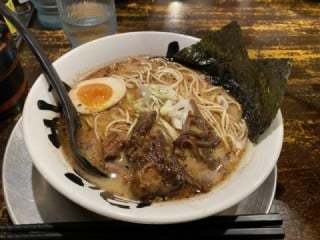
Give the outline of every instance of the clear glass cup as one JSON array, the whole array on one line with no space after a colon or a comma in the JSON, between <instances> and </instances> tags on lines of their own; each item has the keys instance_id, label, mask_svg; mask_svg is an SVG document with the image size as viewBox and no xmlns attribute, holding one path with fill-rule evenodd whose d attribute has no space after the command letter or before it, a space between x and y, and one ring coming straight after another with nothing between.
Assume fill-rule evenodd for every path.
<instances>
[{"instance_id":1,"label":"clear glass cup","mask_svg":"<svg viewBox=\"0 0 320 240\"><path fill-rule=\"evenodd\" d=\"M70 42L73 48L78 46L84 43L98 38L116 33L117 22L116 17L116 12L114 0L56 0L62 24L64 31Z\"/></svg>"},{"instance_id":2,"label":"clear glass cup","mask_svg":"<svg viewBox=\"0 0 320 240\"><path fill-rule=\"evenodd\" d=\"M30 0L33 4L37 11L37 17L39 21L39 22L43 27L51 29L61 29L62 27L57 5L55 0Z\"/></svg>"}]
</instances>

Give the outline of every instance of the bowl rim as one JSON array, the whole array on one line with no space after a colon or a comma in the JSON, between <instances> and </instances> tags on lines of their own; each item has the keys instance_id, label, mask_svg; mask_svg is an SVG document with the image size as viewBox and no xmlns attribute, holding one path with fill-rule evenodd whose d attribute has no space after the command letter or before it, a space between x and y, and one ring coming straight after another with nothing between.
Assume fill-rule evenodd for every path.
<instances>
[{"instance_id":1,"label":"bowl rim","mask_svg":"<svg viewBox=\"0 0 320 240\"><path fill-rule=\"evenodd\" d=\"M30 116L33 115L30 111L30 104L34 103L36 88L43 83L44 78L43 74L40 74L29 91L25 103L22 116L23 128L23 133L28 151L35 166L46 181L60 193L77 204L98 214L120 220L139 223L150 223L154 224L173 223L191 221L219 213L216 208L207 208L205 211L200 209L188 212L171 214L159 217L155 215L150 215L146 218L146 214L138 214L143 213L143 209L139 211L126 212L120 211L115 211L107 208L102 211L93 205L86 202L81 197L80 191L76 194L70 195L69 192L68 185L61 185L61 182L54 180L54 174L49 172L37 155L37 149L32 142L33 135L30 132L30 123L29 125ZM283 141L283 120L280 108L273 122L277 123L276 139L278 140L274 146L273 152L268 156L273 160L266 164L264 171L260 175L259 179L255 179L255 182L240 195L239 194L232 198L228 199L224 202L220 204L221 210L223 210L234 205L242 200L256 190L270 174L276 164L281 152ZM184 34L168 32L148 31L137 31L133 32L121 33L97 39L79 46L66 53L53 62L53 65L58 68L63 64L65 60L77 53L108 40L105 39L117 39L140 36L141 37L152 37L156 36L173 38L175 37L189 39L186 41L198 41L201 39ZM190 207L198 207L191 204ZM173 207L169 209L176 209Z\"/></svg>"}]
</instances>

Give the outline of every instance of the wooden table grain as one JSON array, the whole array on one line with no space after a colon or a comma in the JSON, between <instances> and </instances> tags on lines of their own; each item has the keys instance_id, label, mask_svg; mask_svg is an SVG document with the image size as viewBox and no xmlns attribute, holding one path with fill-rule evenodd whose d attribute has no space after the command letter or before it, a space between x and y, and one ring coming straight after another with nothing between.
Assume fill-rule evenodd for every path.
<instances>
[{"instance_id":1,"label":"wooden table grain","mask_svg":"<svg viewBox=\"0 0 320 240\"><path fill-rule=\"evenodd\" d=\"M293 59L293 65L290 77L288 81L286 94L281 109L284 120L284 139L282 151L277 165L278 171L278 177L276 193L272 206L271 211L280 213L284 221L283 226L286 235L285 239L320 239L320 27L320 1L307 1L291 0L287 1L267 0L221 0L217 1L199 0L174 1L164 0L144 0L132 1L116 0L118 27L118 33L144 30L167 31L187 34L202 38L209 31L216 30L233 20L239 23L243 31L250 57L254 58L259 56L277 58L284 57ZM53 61L71 49L70 45L62 30L42 30L31 27L30 29L39 40L49 57ZM41 71L40 66L27 46L23 45L19 52L27 81L30 87ZM2 160L8 138L20 114L0 122L0 163ZM12 224L8 215L1 186L0 189L0 224Z\"/></svg>"}]
</instances>

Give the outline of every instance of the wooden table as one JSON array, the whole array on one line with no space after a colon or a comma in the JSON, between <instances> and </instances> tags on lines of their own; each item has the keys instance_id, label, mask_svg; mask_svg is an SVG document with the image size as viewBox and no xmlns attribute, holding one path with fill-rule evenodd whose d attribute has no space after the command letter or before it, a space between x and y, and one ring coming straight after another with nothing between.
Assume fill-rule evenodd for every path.
<instances>
[{"instance_id":1,"label":"wooden table","mask_svg":"<svg viewBox=\"0 0 320 240\"><path fill-rule=\"evenodd\" d=\"M288 82L286 94L281 108L284 120L285 132L283 146L277 167L278 171L277 189L271 212L278 212L282 215L284 222L283 226L287 239L320 239L320 27L320 1L309 1L289 0L284 3L274 0L203 1L197 0L177 1L159 0L131 1L117 0L118 33L143 30L169 31L187 34L202 38L209 30L216 30L233 20L237 20L243 31L250 56L255 58L259 55L266 57L288 57L293 59L292 71ZM69 43L62 30L42 30L30 28L39 40L50 59L54 60L71 49ZM21 47L20 54L26 77L30 87L41 71L40 66L26 45ZM0 122L0 160L2 160L8 138L20 114ZM0 191L0 224L12 224L8 215L2 191Z\"/></svg>"}]
</instances>

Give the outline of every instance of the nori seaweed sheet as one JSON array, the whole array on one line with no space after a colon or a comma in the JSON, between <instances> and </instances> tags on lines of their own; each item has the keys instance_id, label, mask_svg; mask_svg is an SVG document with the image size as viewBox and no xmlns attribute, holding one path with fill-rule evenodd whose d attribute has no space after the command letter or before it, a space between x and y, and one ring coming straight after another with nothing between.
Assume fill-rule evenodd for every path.
<instances>
[{"instance_id":1,"label":"nori seaweed sheet","mask_svg":"<svg viewBox=\"0 0 320 240\"><path fill-rule=\"evenodd\" d=\"M292 63L290 59L275 59L271 58L265 59L249 59L240 27L237 22L233 21L219 30L211 33L200 41L175 53L171 53L168 57L174 61L179 62L192 68L200 70L210 76L212 84L221 86L225 89L242 105L243 111L243 117L247 124L249 132L248 136L251 141L256 142L259 136L268 128L275 117L282 102L285 92L286 82L290 74Z\"/></svg>"}]
</instances>

